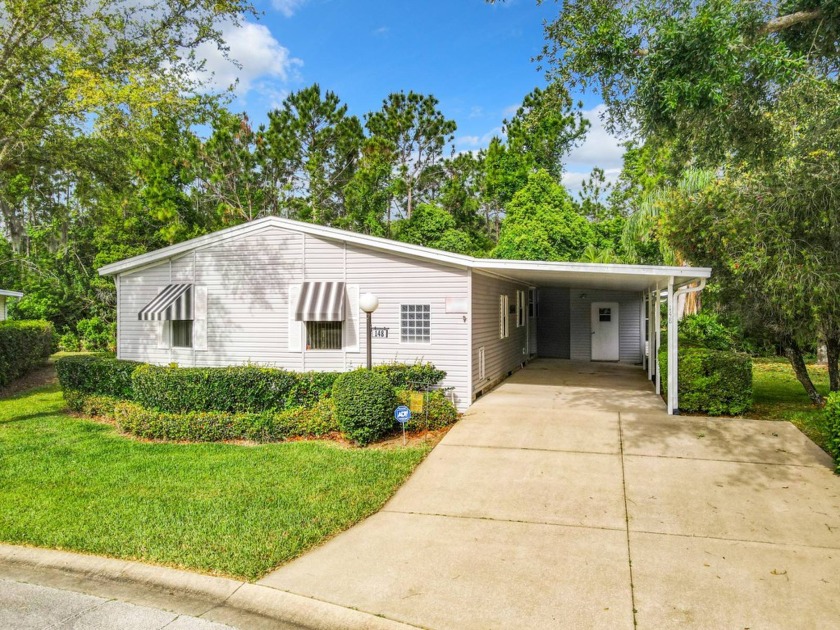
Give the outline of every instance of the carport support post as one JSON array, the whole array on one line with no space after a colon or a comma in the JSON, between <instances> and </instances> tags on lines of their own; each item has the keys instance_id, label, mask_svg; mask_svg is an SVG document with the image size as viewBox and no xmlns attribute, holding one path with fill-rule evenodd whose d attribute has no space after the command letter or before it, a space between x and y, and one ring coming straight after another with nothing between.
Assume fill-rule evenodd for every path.
<instances>
[{"instance_id":1,"label":"carport support post","mask_svg":"<svg viewBox=\"0 0 840 630\"><path fill-rule=\"evenodd\" d=\"M647 322L646 332L647 338L647 373L649 381L654 379L654 350L653 307L654 293L649 287L646 294Z\"/></svg>"},{"instance_id":2,"label":"carport support post","mask_svg":"<svg viewBox=\"0 0 840 630\"><path fill-rule=\"evenodd\" d=\"M674 278L670 276L668 284L667 304L668 342L667 354L668 358L667 364L668 368L667 383L667 411L669 415L679 415L678 400L678 325L676 303L674 287Z\"/></svg>"},{"instance_id":3,"label":"carport support post","mask_svg":"<svg viewBox=\"0 0 840 630\"><path fill-rule=\"evenodd\" d=\"M656 391L656 395L661 395L661 371L659 367L658 359L661 339L661 294L658 282L655 288L654 313L654 328L653 345L654 367Z\"/></svg>"}]
</instances>

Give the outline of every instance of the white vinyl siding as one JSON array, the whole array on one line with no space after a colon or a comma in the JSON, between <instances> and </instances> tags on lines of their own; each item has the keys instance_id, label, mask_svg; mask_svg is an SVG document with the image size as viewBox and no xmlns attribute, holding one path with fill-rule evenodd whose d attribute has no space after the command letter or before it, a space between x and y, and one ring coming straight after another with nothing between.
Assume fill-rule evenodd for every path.
<instances>
[{"instance_id":1,"label":"white vinyl siding","mask_svg":"<svg viewBox=\"0 0 840 630\"><path fill-rule=\"evenodd\" d=\"M502 329L501 316L503 309L502 305L504 296L515 295L516 290L526 290L527 286L499 277L473 271L471 304L472 310L472 342L473 364L472 368L473 392L504 377L527 361L528 327L510 329L508 338L500 338ZM483 357L484 373L482 378L480 366ZM504 310L509 313L509 302ZM483 355L478 354L483 347Z\"/></svg>"},{"instance_id":2,"label":"white vinyl siding","mask_svg":"<svg viewBox=\"0 0 840 630\"><path fill-rule=\"evenodd\" d=\"M366 345L364 315L358 311L359 293L373 292L381 302L373 317L373 326L388 329L388 337L373 340L373 363L429 361L448 373L443 386L455 388L455 401L461 411L469 405L468 345L469 321L463 313L446 313L447 298L469 303L468 270L299 233L291 229L270 226L182 254L180 258L119 275L120 358L163 364L175 361L182 365L217 366L254 363L294 370L343 371L364 365ZM158 347L156 322L138 322L137 313L165 286L176 281L193 283L207 289L206 349ZM296 299L295 290L305 281L346 281L347 312L341 349L305 352L304 326L290 317L290 305ZM403 304L429 305L430 343L401 344L401 308Z\"/></svg>"}]
</instances>

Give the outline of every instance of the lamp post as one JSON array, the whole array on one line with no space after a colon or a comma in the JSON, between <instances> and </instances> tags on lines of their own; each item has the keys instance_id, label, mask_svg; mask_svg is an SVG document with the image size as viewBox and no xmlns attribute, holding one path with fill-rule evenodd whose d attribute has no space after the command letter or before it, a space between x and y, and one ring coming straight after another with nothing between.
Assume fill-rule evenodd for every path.
<instances>
[{"instance_id":1,"label":"lamp post","mask_svg":"<svg viewBox=\"0 0 840 630\"><path fill-rule=\"evenodd\" d=\"M360 296L359 307L366 313L367 325L367 369L372 369L372 313L378 308L379 302L377 297L371 293L366 293Z\"/></svg>"}]
</instances>

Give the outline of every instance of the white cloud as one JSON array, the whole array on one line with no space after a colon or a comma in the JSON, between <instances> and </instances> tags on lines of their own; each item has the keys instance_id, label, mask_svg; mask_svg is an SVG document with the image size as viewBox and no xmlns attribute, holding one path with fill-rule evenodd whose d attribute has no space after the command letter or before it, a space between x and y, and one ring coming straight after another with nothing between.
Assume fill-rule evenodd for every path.
<instances>
[{"instance_id":1,"label":"white cloud","mask_svg":"<svg viewBox=\"0 0 840 630\"><path fill-rule=\"evenodd\" d=\"M222 54L213 44L205 44L197 49L196 54L206 60L205 73L208 87L213 90L224 90L236 83L235 93L240 96L246 94L259 82L275 80L286 82L303 61L291 56L289 50L279 43L266 26L249 22L243 22L238 26L228 24L222 28L223 37L229 48L228 56L240 64L240 69Z\"/></svg>"},{"instance_id":2,"label":"white cloud","mask_svg":"<svg viewBox=\"0 0 840 630\"><path fill-rule=\"evenodd\" d=\"M480 106L472 106L468 115L469 119L479 118L484 116L484 109Z\"/></svg>"},{"instance_id":3,"label":"white cloud","mask_svg":"<svg viewBox=\"0 0 840 630\"><path fill-rule=\"evenodd\" d=\"M508 106L502 110L502 114L505 119L509 119L516 114L521 105L519 104L513 104Z\"/></svg>"},{"instance_id":4,"label":"white cloud","mask_svg":"<svg viewBox=\"0 0 840 630\"><path fill-rule=\"evenodd\" d=\"M466 135L464 136L460 136L455 139L455 145L461 147L478 147L481 141L481 137L474 135Z\"/></svg>"},{"instance_id":5,"label":"white cloud","mask_svg":"<svg viewBox=\"0 0 840 630\"><path fill-rule=\"evenodd\" d=\"M589 110L583 111L583 115L590 121L591 125L584 142L570 153L566 161L570 165L584 165L590 168L598 166L606 171L621 167L625 149L621 140L610 134L605 128L601 117L606 110L605 105L601 104ZM574 169L579 171L583 169Z\"/></svg>"},{"instance_id":6,"label":"white cloud","mask_svg":"<svg viewBox=\"0 0 840 630\"><path fill-rule=\"evenodd\" d=\"M563 173L562 183L572 195L578 194L582 189L583 182L590 177L592 171L569 171ZM612 168L610 169L604 169L604 176L607 183L616 183L621 172L621 168Z\"/></svg>"},{"instance_id":7,"label":"white cloud","mask_svg":"<svg viewBox=\"0 0 840 630\"><path fill-rule=\"evenodd\" d=\"M286 17L291 17L307 0L272 0L272 6Z\"/></svg>"},{"instance_id":8,"label":"white cloud","mask_svg":"<svg viewBox=\"0 0 840 630\"><path fill-rule=\"evenodd\" d=\"M387 26L381 26L373 31L373 35L376 36L383 37L389 34L390 30L391 29Z\"/></svg>"}]
</instances>

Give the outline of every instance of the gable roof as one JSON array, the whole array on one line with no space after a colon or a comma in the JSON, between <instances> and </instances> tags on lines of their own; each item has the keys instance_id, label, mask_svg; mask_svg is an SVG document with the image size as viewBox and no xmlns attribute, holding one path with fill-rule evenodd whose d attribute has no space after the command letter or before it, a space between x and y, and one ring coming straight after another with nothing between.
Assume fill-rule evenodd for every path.
<instances>
[{"instance_id":1,"label":"gable roof","mask_svg":"<svg viewBox=\"0 0 840 630\"><path fill-rule=\"evenodd\" d=\"M661 281L666 282L669 277L684 279L679 285L694 279L711 277L711 269L703 268L568 262L525 261L479 258L313 224L271 216L259 219L104 266L98 270L100 275L116 275L165 260L230 239L242 237L271 227L275 227L358 245L367 248L463 268L492 273L526 281L540 280L551 284L568 283L577 278L587 277L589 282L597 278L616 288L641 289Z\"/></svg>"}]
</instances>

